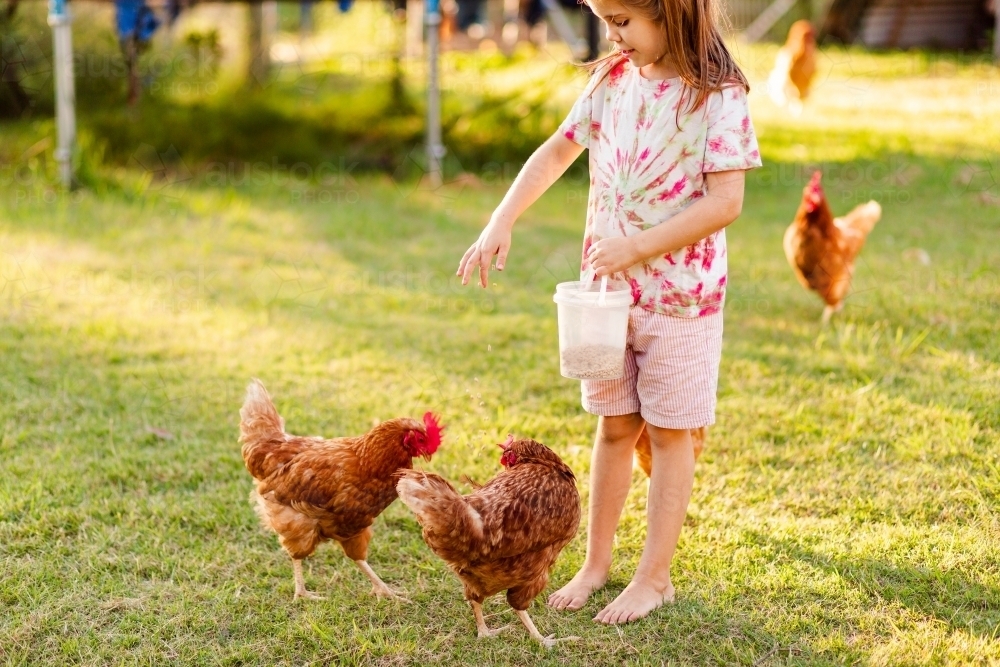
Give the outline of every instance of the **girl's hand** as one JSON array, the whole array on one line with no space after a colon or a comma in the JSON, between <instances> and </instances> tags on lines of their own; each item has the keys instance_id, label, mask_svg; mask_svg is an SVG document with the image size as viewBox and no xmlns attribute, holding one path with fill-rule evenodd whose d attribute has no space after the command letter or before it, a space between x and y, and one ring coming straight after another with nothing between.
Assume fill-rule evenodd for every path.
<instances>
[{"instance_id":1,"label":"girl's hand","mask_svg":"<svg viewBox=\"0 0 1000 667\"><path fill-rule=\"evenodd\" d=\"M511 245L511 226L491 220L489 224L485 227L479 238L465 253L459 265L456 275L462 275L462 285L468 284L470 276L478 265L479 271L479 283L485 289L488 284L488 273L493 256L497 257L496 267L498 271L502 271Z\"/></svg>"},{"instance_id":2,"label":"girl's hand","mask_svg":"<svg viewBox=\"0 0 1000 667\"><path fill-rule=\"evenodd\" d=\"M640 256L635 239L631 237L624 238L608 238L597 241L591 246L587 257L590 265L595 269L597 276L601 277L622 271L645 259Z\"/></svg>"}]
</instances>

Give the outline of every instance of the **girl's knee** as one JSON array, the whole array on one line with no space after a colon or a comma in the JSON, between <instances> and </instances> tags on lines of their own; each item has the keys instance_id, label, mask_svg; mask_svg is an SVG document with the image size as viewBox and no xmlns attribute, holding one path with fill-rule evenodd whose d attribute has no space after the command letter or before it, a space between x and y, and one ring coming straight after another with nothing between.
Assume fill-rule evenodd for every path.
<instances>
[{"instance_id":1,"label":"girl's knee","mask_svg":"<svg viewBox=\"0 0 1000 667\"><path fill-rule=\"evenodd\" d=\"M599 441L610 444L626 443L632 447L646 423L638 413L625 415L609 417L601 416L598 425L598 437Z\"/></svg>"},{"instance_id":2,"label":"girl's knee","mask_svg":"<svg viewBox=\"0 0 1000 667\"><path fill-rule=\"evenodd\" d=\"M648 424L647 429L650 436L651 446L655 448L663 448L677 446L683 446L694 447L694 435L691 429L670 429L658 427Z\"/></svg>"}]
</instances>

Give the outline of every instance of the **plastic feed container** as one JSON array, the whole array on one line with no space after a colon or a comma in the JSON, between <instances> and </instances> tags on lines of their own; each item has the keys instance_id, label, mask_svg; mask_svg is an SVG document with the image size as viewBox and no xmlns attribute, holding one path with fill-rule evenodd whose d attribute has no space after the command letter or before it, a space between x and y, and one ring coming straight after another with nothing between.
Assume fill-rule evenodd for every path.
<instances>
[{"instance_id":1,"label":"plastic feed container","mask_svg":"<svg viewBox=\"0 0 1000 667\"><path fill-rule=\"evenodd\" d=\"M553 298L557 306L560 355L560 371L562 376L573 379L604 380L616 379L624 376L624 363L629 311L634 299L630 290L606 290L604 304L600 306L600 294L599 283L588 283L573 281L558 284L556 293Z\"/></svg>"}]
</instances>

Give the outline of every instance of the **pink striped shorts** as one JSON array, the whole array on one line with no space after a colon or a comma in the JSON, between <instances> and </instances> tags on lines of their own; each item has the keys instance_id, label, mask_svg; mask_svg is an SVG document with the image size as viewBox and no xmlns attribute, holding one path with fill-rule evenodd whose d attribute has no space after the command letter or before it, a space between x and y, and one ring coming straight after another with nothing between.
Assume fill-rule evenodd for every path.
<instances>
[{"instance_id":1,"label":"pink striped shorts","mask_svg":"<svg viewBox=\"0 0 1000 667\"><path fill-rule=\"evenodd\" d=\"M602 416L616 416L638 413L649 423L660 428L687 429L711 425L715 422L716 396L722 347L723 318L721 312L696 318L674 317L633 306L629 318L624 377L614 380L582 380L582 403L585 411Z\"/></svg>"}]
</instances>

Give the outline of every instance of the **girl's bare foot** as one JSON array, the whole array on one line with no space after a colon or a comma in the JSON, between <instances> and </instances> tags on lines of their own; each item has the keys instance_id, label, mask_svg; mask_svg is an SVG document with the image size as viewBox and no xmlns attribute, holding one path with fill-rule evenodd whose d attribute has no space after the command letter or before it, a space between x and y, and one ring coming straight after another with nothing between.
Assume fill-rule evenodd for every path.
<instances>
[{"instance_id":1,"label":"girl's bare foot","mask_svg":"<svg viewBox=\"0 0 1000 667\"><path fill-rule=\"evenodd\" d=\"M612 625L630 622L644 617L664 603L670 603L674 601L675 590L672 584L668 583L665 589L659 590L649 582L638 582L634 579L614 601L597 614L594 620L601 623Z\"/></svg>"},{"instance_id":2,"label":"girl's bare foot","mask_svg":"<svg viewBox=\"0 0 1000 667\"><path fill-rule=\"evenodd\" d=\"M585 604L591 593L604 586L607 576L607 570L595 572L583 567L568 584L550 595L547 602L548 606L560 611L564 610L575 611L581 609Z\"/></svg>"}]
</instances>

